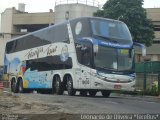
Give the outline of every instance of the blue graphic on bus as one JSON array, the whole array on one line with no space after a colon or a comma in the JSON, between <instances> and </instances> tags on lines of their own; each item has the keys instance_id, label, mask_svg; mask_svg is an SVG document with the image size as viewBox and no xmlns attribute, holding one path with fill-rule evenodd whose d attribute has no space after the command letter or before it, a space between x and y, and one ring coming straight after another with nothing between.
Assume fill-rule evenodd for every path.
<instances>
[{"instance_id":1,"label":"blue graphic on bus","mask_svg":"<svg viewBox=\"0 0 160 120\"><path fill-rule=\"evenodd\" d=\"M28 88L49 88L49 84L50 84L47 80L47 73L45 72L41 72L41 73L36 70L32 71L31 71L30 67L29 70L28 68L24 74L24 79L28 81Z\"/></svg>"}]
</instances>

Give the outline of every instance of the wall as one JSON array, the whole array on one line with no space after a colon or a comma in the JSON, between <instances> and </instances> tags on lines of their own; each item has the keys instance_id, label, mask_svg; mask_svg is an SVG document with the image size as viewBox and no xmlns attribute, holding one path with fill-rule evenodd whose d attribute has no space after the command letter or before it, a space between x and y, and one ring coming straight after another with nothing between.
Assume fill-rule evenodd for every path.
<instances>
[{"instance_id":1,"label":"wall","mask_svg":"<svg viewBox=\"0 0 160 120\"><path fill-rule=\"evenodd\" d=\"M67 11L69 12L69 19L71 19L79 17L87 17L85 16L89 17L93 16L93 13L97 11L99 8L97 7L87 5L81 4L63 4L55 6L55 23L61 22L66 20L65 16Z\"/></svg>"},{"instance_id":2,"label":"wall","mask_svg":"<svg viewBox=\"0 0 160 120\"><path fill-rule=\"evenodd\" d=\"M146 10L147 14L147 18L151 19L153 22L156 22L159 23L160 26L160 8L147 8ZM155 24L156 24L157 23L155 23Z\"/></svg>"},{"instance_id":3,"label":"wall","mask_svg":"<svg viewBox=\"0 0 160 120\"><path fill-rule=\"evenodd\" d=\"M4 54L5 50L6 42L11 39L11 35L9 34L1 34L0 37L0 66L3 66Z\"/></svg>"},{"instance_id":4,"label":"wall","mask_svg":"<svg viewBox=\"0 0 160 120\"><path fill-rule=\"evenodd\" d=\"M13 24L12 23L12 18L13 12L15 8L7 8L1 15L1 32L4 33L12 33Z\"/></svg>"},{"instance_id":5,"label":"wall","mask_svg":"<svg viewBox=\"0 0 160 120\"><path fill-rule=\"evenodd\" d=\"M54 14L53 12L49 12L45 13L46 12L42 13L22 13L20 14L16 13L18 14L13 14L13 24L16 25L23 25L38 24L49 24L54 23Z\"/></svg>"}]
</instances>

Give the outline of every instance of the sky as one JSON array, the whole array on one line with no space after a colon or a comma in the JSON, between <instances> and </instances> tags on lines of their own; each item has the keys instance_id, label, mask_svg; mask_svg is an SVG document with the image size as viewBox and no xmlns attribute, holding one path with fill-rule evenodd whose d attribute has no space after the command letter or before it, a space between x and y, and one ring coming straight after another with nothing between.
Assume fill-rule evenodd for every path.
<instances>
[{"instance_id":1,"label":"sky","mask_svg":"<svg viewBox=\"0 0 160 120\"><path fill-rule=\"evenodd\" d=\"M18 8L18 3L22 3L26 4L25 8L26 12L48 12L50 8L51 9L55 10L54 9L55 1L57 0L0 0L1 1L0 4L0 13L2 13L5 9L10 7L14 7ZM160 7L160 0L144 0L144 5L143 7L147 8L151 8ZM99 4L103 5L107 0L87 0L90 1L95 1L99 2ZM80 1L87 1L85 0L78 0ZM63 1L68 1L66 0L60 0ZM73 0L76 1L77 1L77 0Z\"/></svg>"}]
</instances>

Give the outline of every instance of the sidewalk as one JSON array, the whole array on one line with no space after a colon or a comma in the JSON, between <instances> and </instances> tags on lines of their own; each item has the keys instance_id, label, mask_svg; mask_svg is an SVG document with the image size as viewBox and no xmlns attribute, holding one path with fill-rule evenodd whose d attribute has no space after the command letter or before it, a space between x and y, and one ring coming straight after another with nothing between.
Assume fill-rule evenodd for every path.
<instances>
[{"instance_id":1,"label":"sidewalk","mask_svg":"<svg viewBox=\"0 0 160 120\"><path fill-rule=\"evenodd\" d=\"M124 94L114 93L112 94L120 97L123 97L131 99L139 100L151 102L160 102L160 96L153 96L139 95L134 95Z\"/></svg>"}]
</instances>

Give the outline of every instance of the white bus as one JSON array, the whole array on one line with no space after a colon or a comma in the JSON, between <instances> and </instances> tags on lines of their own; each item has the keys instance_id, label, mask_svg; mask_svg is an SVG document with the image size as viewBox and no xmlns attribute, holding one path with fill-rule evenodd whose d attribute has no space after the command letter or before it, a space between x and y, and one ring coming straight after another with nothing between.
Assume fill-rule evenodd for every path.
<instances>
[{"instance_id":1,"label":"white bus","mask_svg":"<svg viewBox=\"0 0 160 120\"><path fill-rule=\"evenodd\" d=\"M68 95L72 96L75 95L76 91L80 91L80 95L86 96L88 92L90 96L95 96L98 91L100 91L104 97L108 97L112 91L116 90L133 91L135 84L134 59L134 44L132 38L128 29L126 25L122 22L116 20L100 18L90 17L82 17L76 19L70 20L60 24L54 25L20 37L8 41L6 45L4 65L5 65L5 71L9 76L9 78L12 92L23 92L28 89L41 89L45 90L50 89L55 94L61 95L65 90L68 91Z\"/></svg>"}]
</instances>

